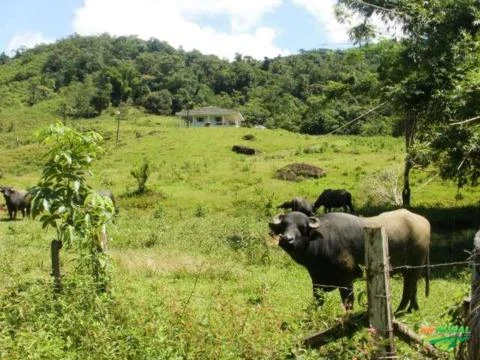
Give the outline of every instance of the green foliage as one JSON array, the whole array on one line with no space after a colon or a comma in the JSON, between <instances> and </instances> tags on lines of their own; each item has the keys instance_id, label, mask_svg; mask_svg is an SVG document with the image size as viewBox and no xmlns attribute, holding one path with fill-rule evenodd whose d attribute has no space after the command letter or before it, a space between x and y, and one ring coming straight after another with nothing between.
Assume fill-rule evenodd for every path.
<instances>
[{"instance_id":1,"label":"green foliage","mask_svg":"<svg viewBox=\"0 0 480 360\"><path fill-rule=\"evenodd\" d=\"M143 103L143 105L147 111L156 114L162 114L167 115L171 114L172 108L172 95L168 90L164 89L162 90L153 92L148 95Z\"/></svg>"},{"instance_id":2,"label":"green foliage","mask_svg":"<svg viewBox=\"0 0 480 360\"><path fill-rule=\"evenodd\" d=\"M22 52L15 58L0 65L0 95L7 94L0 101L11 105L15 97L22 97L21 101L31 105L44 102L59 97L59 115L77 118L98 116L111 105L115 106L128 101L154 114L171 114L181 110L200 106L213 105L241 110L248 125L263 125L308 133L321 134L337 128L377 104L380 96L377 69L379 63L376 46L340 51L321 50L303 51L299 54L260 61L240 54L230 62L211 55L203 55L197 51L186 52L181 49L177 50L154 39L144 41L131 36L112 37L108 35L85 37L75 35L51 45L44 45ZM359 134L360 125L345 128L342 133ZM310 97L324 96L321 104L309 101ZM374 122L374 117L362 119L361 123ZM163 45L151 45L156 42Z\"/></svg>"},{"instance_id":3,"label":"green foliage","mask_svg":"<svg viewBox=\"0 0 480 360\"><path fill-rule=\"evenodd\" d=\"M146 187L146 182L147 182L151 172L150 163L146 157L141 164L139 164L130 171L131 176L134 177L137 182L137 188L135 192L135 193L140 195L145 193L147 188Z\"/></svg>"},{"instance_id":4,"label":"green foliage","mask_svg":"<svg viewBox=\"0 0 480 360\"><path fill-rule=\"evenodd\" d=\"M450 126L433 134L431 142L431 146L433 154L432 157L440 166L440 175L445 179L454 179L459 187L462 187L469 183L474 186L478 185L478 180L480 176L480 135L475 128L457 127Z\"/></svg>"},{"instance_id":5,"label":"green foliage","mask_svg":"<svg viewBox=\"0 0 480 360\"><path fill-rule=\"evenodd\" d=\"M454 178L461 187L470 176L470 181L479 176L474 169L477 165L467 153L475 153L473 142L458 133L463 131L450 130L446 124L453 119L461 120L478 115L480 104L478 100L479 79L478 75L480 40L480 4L475 0L464 0L460 1L442 0L421 4L414 0L402 0L394 2L382 0L376 0L366 4L350 0L339 0L340 8L344 6L364 17L365 21L360 27L364 26L374 14L380 16L387 25L394 23L400 25L405 35L398 43L386 43L383 47L384 52L383 61L379 68L380 76L385 85L385 97L393 103L395 109L403 118L404 132L408 151L413 148L418 137L441 137L437 141L431 142L437 155L429 160L436 160L443 178ZM353 29L352 36L361 39L367 34L360 29ZM452 142L443 140L451 136L462 143L452 148ZM459 170L463 167L464 171L457 174L455 167ZM469 138L474 139L478 135L472 134ZM441 130L445 131L443 135L437 133Z\"/></svg>"},{"instance_id":6,"label":"green foliage","mask_svg":"<svg viewBox=\"0 0 480 360\"><path fill-rule=\"evenodd\" d=\"M39 183L30 190L32 197L32 217L39 217L43 228L50 227L56 229L56 239L62 242L67 248L74 246L79 249L80 257L79 266L85 268L94 276L97 283L106 282L107 270L106 258L101 244L106 224L111 221L114 213L113 203L97 194L87 185L87 177L90 173L92 162L102 153L98 143L103 139L95 131L84 134L56 123L43 131L40 136L44 144L50 147Z\"/></svg>"},{"instance_id":7,"label":"green foliage","mask_svg":"<svg viewBox=\"0 0 480 360\"><path fill-rule=\"evenodd\" d=\"M67 115L73 118L90 118L98 114L93 104L96 91L91 77L87 77L83 83L77 82L73 83L62 92L65 99L61 106L63 111L65 111Z\"/></svg>"}]
</instances>

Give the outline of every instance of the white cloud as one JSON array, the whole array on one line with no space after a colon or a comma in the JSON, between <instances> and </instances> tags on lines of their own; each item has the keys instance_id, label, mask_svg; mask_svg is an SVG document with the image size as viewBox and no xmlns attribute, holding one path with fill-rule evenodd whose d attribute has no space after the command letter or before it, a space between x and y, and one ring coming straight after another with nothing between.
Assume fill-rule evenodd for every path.
<instances>
[{"instance_id":1,"label":"white cloud","mask_svg":"<svg viewBox=\"0 0 480 360\"><path fill-rule=\"evenodd\" d=\"M348 25L339 23L336 19L334 11L334 6L337 1L335 0L292 0L294 4L304 7L307 11L311 13L325 29L325 37L329 43L343 45L349 42L348 31Z\"/></svg>"},{"instance_id":2,"label":"white cloud","mask_svg":"<svg viewBox=\"0 0 480 360\"><path fill-rule=\"evenodd\" d=\"M348 34L348 29L353 26L361 22L362 18L357 15L351 17L349 22L344 24L338 22L335 16L334 7L337 2L336 0L292 0L294 4L304 7L308 11L325 27L327 41L332 44L336 44L343 45L350 42ZM398 37L402 35L397 28L388 29L378 16L374 15L369 20L376 30L379 37Z\"/></svg>"},{"instance_id":3,"label":"white cloud","mask_svg":"<svg viewBox=\"0 0 480 360\"><path fill-rule=\"evenodd\" d=\"M278 48L274 43L277 30L258 25L263 15L267 12L280 4L282 0L259 0L255 2L250 0L208 0L204 1L184 0L175 1L169 0L85 0L83 6L75 11L75 16L73 26L74 31L82 35L98 34L107 32L113 35L136 35L143 39L147 39L152 37L169 42L174 47L182 46L186 50L197 49L203 53L210 54L215 54L221 57L232 59L235 53L239 53L257 58L270 57L287 54L287 50ZM230 32L221 32L210 26L202 26L191 20L191 16L224 16L230 21L232 28Z\"/></svg>"},{"instance_id":4,"label":"white cloud","mask_svg":"<svg viewBox=\"0 0 480 360\"><path fill-rule=\"evenodd\" d=\"M197 15L217 16L228 15L233 31L242 30L246 30L258 23L264 15L282 4L282 0L220 0L180 0L179 4L183 13Z\"/></svg>"},{"instance_id":5,"label":"white cloud","mask_svg":"<svg viewBox=\"0 0 480 360\"><path fill-rule=\"evenodd\" d=\"M6 48L6 53L9 55L13 55L16 50L23 47L27 48L31 48L37 45L42 44L52 43L54 40L46 38L42 33L38 32L19 32L14 35L9 42Z\"/></svg>"}]
</instances>

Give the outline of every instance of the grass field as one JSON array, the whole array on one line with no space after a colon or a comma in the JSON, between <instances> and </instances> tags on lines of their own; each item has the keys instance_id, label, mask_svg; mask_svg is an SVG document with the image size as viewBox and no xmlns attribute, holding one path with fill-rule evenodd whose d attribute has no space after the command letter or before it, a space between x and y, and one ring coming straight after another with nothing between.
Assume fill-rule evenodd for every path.
<instances>
[{"instance_id":1,"label":"grass field","mask_svg":"<svg viewBox=\"0 0 480 360\"><path fill-rule=\"evenodd\" d=\"M61 252L66 292L52 300L49 245L54 234L44 231L36 220L0 221L0 359L175 359L277 359L288 358L311 359L368 359L373 345L369 332L362 330L315 350L303 349L300 344L303 336L328 327L343 313L337 292L328 293L325 306L317 310L312 303L310 279L306 271L294 263L268 235L268 223L278 204L295 196L303 196L313 201L324 188L345 188L352 192L358 214L368 215L381 210L368 200L372 190L372 177L385 169L401 169L404 154L402 140L388 137L307 136L279 130L216 128L183 128L174 119L134 114L121 123L119 147L115 147L116 120L107 114L96 120L69 121L68 125L81 129L94 129L104 136L105 155L95 164L90 183L94 188L111 188L117 197L121 212L111 230L112 294L98 297L88 285L88 281L75 274L74 263L76 251L66 249ZM470 249L474 231L478 228L478 188L465 188L459 195L455 186L436 177L434 169L412 171L412 200L414 208L432 221L432 262L446 262L467 258L464 249ZM34 134L39 127L53 122L45 108L0 111L0 168L3 174L0 184L26 188L35 185L40 177L45 149L36 142ZM453 321L451 314L469 288L469 268L432 269L431 296L424 298L424 281L419 284L420 311L403 316L402 320L413 329L423 325L444 325ZM291 182L275 179L276 169L295 162L304 162L324 169L327 175L323 178ZM129 170L147 158L153 169L147 184L148 194L133 197L136 184ZM424 358L417 350L398 341L399 352L404 359ZM261 153L251 157L233 153L230 148L235 144L249 145ZM358 281L355 286L360 301L355 304L355 312L366 307L364 281ZM394 306L398 305L401 288L400 279L393 278ZM242 140L245 134L254 134L254 141Z\"/></svg>"}]
</instances>

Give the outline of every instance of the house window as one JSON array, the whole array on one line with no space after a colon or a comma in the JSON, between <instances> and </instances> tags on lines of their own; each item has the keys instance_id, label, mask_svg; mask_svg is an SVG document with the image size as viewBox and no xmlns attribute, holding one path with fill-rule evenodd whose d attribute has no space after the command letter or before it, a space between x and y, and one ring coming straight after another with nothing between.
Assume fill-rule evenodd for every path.
<instances>
[{"instance_id":1,"label":"house window","mask_svg":"<svg viewBox=\"0 0 480 360\"><path fill-rule=\"evenodd\" d=\"M221 125L223 124L222 117L217 117L219 116L215 117L215 121L216 125Z\"/></svg>"},{"instance_id":2,"label":"house window","mask_svg":"<svg viewBox=\"0 0 480 360\"><path fill-rule=\"evenodd\" d=\"M200 117L196 119L197 123L203 123L204 122L204 118L202 117Z\"/></svg>"}]
</instances>

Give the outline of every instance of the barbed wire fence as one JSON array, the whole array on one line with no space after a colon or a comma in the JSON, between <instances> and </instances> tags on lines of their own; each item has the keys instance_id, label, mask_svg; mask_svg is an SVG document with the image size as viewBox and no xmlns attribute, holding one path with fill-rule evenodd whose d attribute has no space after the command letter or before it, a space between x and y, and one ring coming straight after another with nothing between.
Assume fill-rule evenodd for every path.
<instances>
[{"instance_id":1,"label":"barbed wire fence","mask_svg":"<svg viewBox=\"0 0 480 360\"><path fill-rule=\"evenodd\" d=\"M468 310L465 316L464 326L470 331L468 342L459 342L456 356L457 360L480 360L480 230L475 236L473 252L469 254L465 260L421 265L412 265L390 266L387 253L384 263L384 267L374 269L366 267L372 277L373 275L394 273L402 270L425 269L432 269L448 267L466 266L473 268L471 293L468 305ZM408 327L395 319L391 313L391 293L382 291L375 292L373 296L368 296L368 309L372 306L372 299L384 301L385 311L390 320L381 330L372 327L371 319L367 320L367 316L365 312L354 314L350 313L348 318L340 320L338 324L318 333L305 337L303 341L304 345L313 347L320 346L332 340L332 334L338 333L338 329L345 329L350 324L361 322L376 334L390 337L393 333L409 343L414 343L420 345L423 352L434 358L443 358L445 355L421 336L408 329ZM208 309L212 307L215 300L211 297L204 297L196 293L197 281L195 281L193 288L188 295L183 307L187 307L192 297L204 298L209 301ZM400 359L395 353L395 346L390 345L382 352L375 354L377 359ZM352 287L316 283L312 285L325 289L342 289L354 292ZM369 285L369 276L361 281L367 282L367 289ZM201 265L198 273L202 272L203 267ZM385 341L379 341L379 344L384 345ZM389 289L388 282L384 289ZM250 314L246 315L245 323ZM378 254L372 256L378 257ZM376 310L377 314L381 312Z\"/></svg>"},{"instance_id":2,"label":"barbed wire fence","mask_svg":"<svg viewBox=\"0 0 480 360\"><path fill-rule=\"evenodd\" d=\"M446 355L421 336L408 329L409 328L394 318L391 312L391 297L389 281L389 274L401 271L419 269L427 270L448 267L469 266L473 268L472 287L468 310L463 316L465 320L465 324L459 324L458 328L463 328L465 331L448 334L450 338L459 338L454 340L457 345L456 359L480 360L480 231L476 234L474 250L464 261L455 261L442 263L415 265L390 266L387 252L385 256L385 249L376 250L375 254L367 254L370 250L366 246L366 258L381 259L382 255L380 251L384 251L383 258L383 266L370 266L366 260L367 284L367 292L371 292L368 297L368 322L366 322L366 313L357 314L339 322L339 324L304 338L304 344L308 346L320 346L329 341L334 333L338 332L338 328L344 328L352 325L347 323L361 321L379 336L379 352L373 356L377 359L396 359L400 358L395 354L395 347L392 337L393 332L408 343L414 343L421 346L422 351L432 358L442 358ZM329 289L340 289L353 291L353 287L335 286L328 284L313 284L318 287ZM384 275L384 286L372 285L372 278L378 275ZM465 334L468 342L456 341L461 338L465 339ZM381 318L373 320L372 316ZM372 321L377 323L373 326Z\"/></svg>"}]
</instances>

